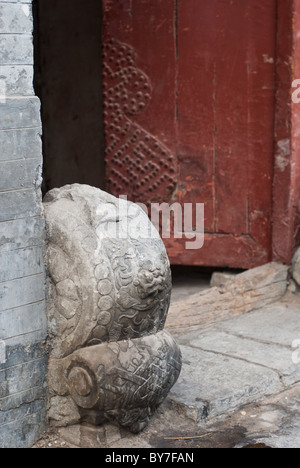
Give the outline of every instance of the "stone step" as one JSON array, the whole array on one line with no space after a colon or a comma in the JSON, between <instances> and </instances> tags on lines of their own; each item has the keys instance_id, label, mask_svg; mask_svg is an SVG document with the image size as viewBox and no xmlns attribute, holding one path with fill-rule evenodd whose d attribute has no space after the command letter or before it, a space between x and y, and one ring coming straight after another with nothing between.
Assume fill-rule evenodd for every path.
<instances>
[{"instance_id":1,"label":"stone step","mask_svg":"<svg viewBox=\"0 0 300 468\"><path fill-rule=\"evenodd\" d=\"M288 267L284 265L273 262L262 266L252 269L236 275L232 275L232 278L222 282L214 275L212 279L213 283L218 285L190 295L189 297L185 297L174 299L177 295L173 293L173 297L166 324L169 329L173 329L175 334L188 331L190 327L205 326L227 319L247 313L253 310L259 309L269 304L279 300L284 296L287 290L288 280Z\"/></svg>"},{"instance_id":2,"label":"stone step","mask_svg":"<svg viewBox=\"0 0 300 468\"><path fill-rule=\"evenodd\" d=\"M267 396L277 394L294 384L300 381L300 363L297 358L299 354L295 348L300 339L300 297L294 303L288 304L282 301L243 316L222 322L204 329L195 329L178 337L183 356L183 367L179 380L172 390L169 397L173 406L181 414L197 422L204 419L222 415L237 410L247 404L258 402Z\"/></svg>"}]
</instances>

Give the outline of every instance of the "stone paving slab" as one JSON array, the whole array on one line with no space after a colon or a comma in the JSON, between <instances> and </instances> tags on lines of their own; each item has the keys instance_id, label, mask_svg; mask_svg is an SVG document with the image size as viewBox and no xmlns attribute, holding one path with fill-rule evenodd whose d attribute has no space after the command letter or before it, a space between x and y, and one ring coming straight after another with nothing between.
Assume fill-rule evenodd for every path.
<instances>
[{"instance_id":1,"label":"stone paving slab","mask_svg":"<svg viewBox=\"0 0 300 468\"><path fill-rule=\"evenodd\" d=\"M293 362L293 350L292 345L295 340L300 339L300 303L286 303L282 301L272 305L240 317L225 321L204 329L196 329L177 338L181 346L183 357L183 368L180 378L170 394L170 398L174 406L180 413L194 421L221 415L240 408L247 404L257 402L269 395L277 394L300 381L300 365Z\"/></svg>"},{"instance_id":2,"label":"stone paving slab","mask_svg":"<svg viewBox=\"0 0 300 468\"><path fill-rule=\"evenodd\" d=\"M224 322L219 324L218 329L222 329L232 333L259 341L278 344L291 348L292 342L296 339L300 339L300 298L298 303L290 304L292 303L279 302L235 319Z\"/></svg>"},{"instance_id":3,"label":"stone paving slab","mask_svg":"<svg viewBox=\"0 0 300 468\"><path fill-rule=\"evenodd\" d=\"M300 366L293 363L292 358L292 351L291 347L285 347L281 345L263 343L249 339L235 336L225 332L216 330L214 334L204 334L195 339L190 342L190 346L194 348L198 348L218 353L239 359L248 363L254 363L273 370L278 373L285 386L291 385L300 380Z\"/></svg>"},{"instance_id":4,"label":"stone paving slab","mask_svg":"<svg viewBox=\"0 0 300 468\"><path fill-rule=\"evenodd\" d=\"M284 388L277 373L272 370L250 363L246 363L241 360L227 357L220 354L207 352L190 347L182 346L183 362L183 368L179 380L169 395L174 407L183 415L196 422L206 418L218 416L241 407L254 401L258 401L268 395L279 393Z\"/></svg>"}]
</instances>

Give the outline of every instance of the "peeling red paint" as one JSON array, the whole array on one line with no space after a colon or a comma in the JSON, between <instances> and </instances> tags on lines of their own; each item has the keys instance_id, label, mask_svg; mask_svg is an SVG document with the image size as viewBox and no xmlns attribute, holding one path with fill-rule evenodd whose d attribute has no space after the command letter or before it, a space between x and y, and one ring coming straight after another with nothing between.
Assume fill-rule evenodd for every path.
<instances>
[{"instance_id":1,"label":"peeling red paint","mask_svg":"<svg viewBox=\"0 0 300 468\"><path fill-rule=\"evenodd\" d=\"M168 192L153 190L153 196L164 202L205 203L205 245L201 250L186 252L183 241L177 239L165 240L172 264L182 264L239 267L247 268L263 264L273 259L288 262L300 235L299 217L300 181L299 155L300 141L300 107L291 106L291 85L293 74L300 79L300 62L291 58L300 55L300 39L293 38L292 23L295 18L295 32L300 29L299 11L293 16L294 3L300 11L300 0L234 0L227 2L220 0L167 0L156 2L149 0L130 0L130 9L126 6L129 0L103 0L106 7L104 19L104 39L111 36L136 50L137 67L147 76L152 85L151 101L146 109L134 116L136 125L148 134L156 136L175 157L173 185ZM141 179L139 191L127 189L141 201L141 197L146 196ZM162 177L169 162L162 157L157 178ZM135 160L132 155L133 160L119 170L121 177ZM166 193L170 194L168 199L164 199Z\"/></svg>"}]
</instances>

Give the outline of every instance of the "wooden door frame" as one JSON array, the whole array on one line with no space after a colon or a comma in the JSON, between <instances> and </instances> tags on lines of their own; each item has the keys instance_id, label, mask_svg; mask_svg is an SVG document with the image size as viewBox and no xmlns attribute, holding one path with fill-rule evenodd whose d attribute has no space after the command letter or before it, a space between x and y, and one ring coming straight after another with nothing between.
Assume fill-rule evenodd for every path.
<instances>
[{"instance_id":1,"label":"wooden door frame","mask_svg":"<svg viewBox=\"0 0 300 468\"><path fill-rule=\"evenodd\" d=\"M296 37L300 31L300 0L277 0L277 26L276 67L276 97L274 155L273 200L273 224L272 247L272 260L284 263L290 263L296 248L300 243L300 218L299 213L300 207L300 104L293 103L291 96L292 90L292 83L294 79L300 79L300 37Z\"/></svg>"}]
</instances>

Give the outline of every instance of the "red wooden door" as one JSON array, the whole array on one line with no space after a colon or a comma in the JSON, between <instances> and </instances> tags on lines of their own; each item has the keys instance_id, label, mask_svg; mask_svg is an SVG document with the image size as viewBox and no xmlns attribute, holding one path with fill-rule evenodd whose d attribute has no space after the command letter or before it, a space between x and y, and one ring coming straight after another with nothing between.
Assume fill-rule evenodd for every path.
<instances>
[{"instance_id":1,"label":"red wooden door","mask_svg":"<svg viewBox=\"0 0 300 468\"><path fill-rule=\"evenodd\" d=\"M146 203L155 202L205 203L205 244L200 250L185 250L186 239L164 239L172 264L219 266L250 268L271 260L272 183L273 165L275 73L276 0L103 0L104 24L103 92L106 145L107 189L116 196L127 194L130 200Z\"/></svg>"}]
</instances>

